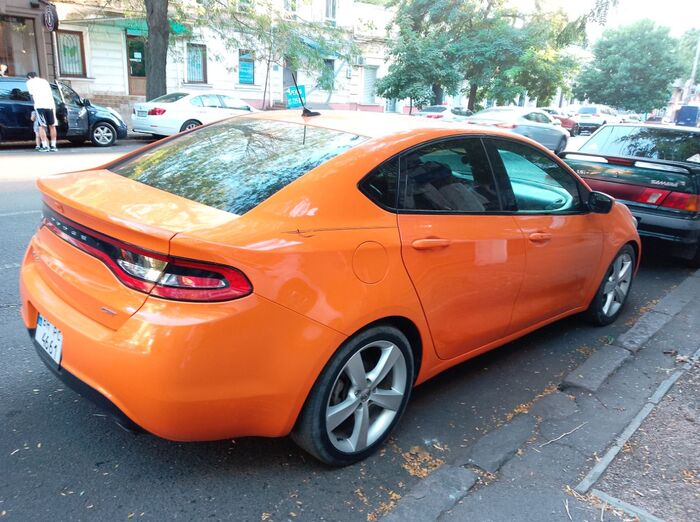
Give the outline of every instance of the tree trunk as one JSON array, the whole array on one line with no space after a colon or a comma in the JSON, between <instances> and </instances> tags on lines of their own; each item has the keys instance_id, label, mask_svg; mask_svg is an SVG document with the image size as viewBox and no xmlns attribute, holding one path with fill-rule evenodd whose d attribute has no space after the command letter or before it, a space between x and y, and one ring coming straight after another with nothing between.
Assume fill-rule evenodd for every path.
<instances>
[{"instance_id":1,"label":"tree trunk","mask_svg":"<svg viewBox=\"0 0 700 522\"><path fill-rule=\"evenodd\" d=\"M413 98L409 98L409 115L412 115L413 105Z\"/></svg>"},{"instance_id":2,"label":"tree trunk","mask_svg":"<svg viewBox=\"0 0 700 522\"><path fill-rule=\"evenodd\" d=\"M468 103L468 107L467 107L469 110L474 111L475 110L476 98L478 86L477 84L470 82L470 86Z\"/></svg>"},{"instance_id":3,"label":"tree trunk","mask_svg":"<svg viewBox=\"0 0 700 522\"><path fill-rule=\"evenodd\" d=\"M166 69L170 27L168 19L168 0L145 0L148 30L148 38L146 44L146 99L150 100L167 93Z\"/></svg>"},{"instance_id":4,"label":"tree trunk","mask_svg":"<svg viewBox=\"0 0 700 522\"><path fill-rule=\"evenodd\" d=\"M433 100L433 104L438 105L442 104L443 102L444 92L443 87L437 84L433 84L432 87L433 95L434 99Z\"/></svg>"}]
</instances>

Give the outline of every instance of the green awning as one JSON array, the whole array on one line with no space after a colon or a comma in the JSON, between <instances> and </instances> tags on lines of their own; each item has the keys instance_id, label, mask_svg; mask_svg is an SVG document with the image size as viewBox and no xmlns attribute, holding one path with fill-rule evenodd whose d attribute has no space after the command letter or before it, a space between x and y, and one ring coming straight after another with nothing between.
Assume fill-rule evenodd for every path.
<instances>
[{"instance_id":1,"label":"green awning","mask_svg":"<svg viewBox=\"0 0 700 522\"><path fill-rule=\"evenodd\" d=\"M146 18L94 18L92 19L70 20L65 20L65 23L71 24L88 25L98 25L122 28L126 30L127 35L134 36L148 36L148 27ZM170 20L170 29L172 34L177 35L181 35L189 33L190 29L185 25L174 20Z\"/></svg>"}]
</instances>

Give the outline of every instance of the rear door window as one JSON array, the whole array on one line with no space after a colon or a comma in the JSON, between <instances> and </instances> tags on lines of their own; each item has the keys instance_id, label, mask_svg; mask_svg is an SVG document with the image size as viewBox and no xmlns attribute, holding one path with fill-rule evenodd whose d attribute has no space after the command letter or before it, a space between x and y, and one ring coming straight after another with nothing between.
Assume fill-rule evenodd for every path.
<instances>
[{"instance_id":1,"label":"rear door window","mask_svg":"<svg viewBox=\"0 0 700 522\"><path fill-rule=\"evenodd\" d=\"M171 93L156 98L149 101L152 103L156 102L161 103L170 103L175 102L183 98L189 94L186 93Z\"/></svg>"},{"instance_id":2,"label":"rear door window","mask_svg":"<svg viewBox=\"0 0 700 522\"><path fill-rule=\"evenodd\" d=\"M118 174L173 194L238 215L244 214L304 174L366 140L363 136L313 126L269 120L261 120L244 116L206 126L149 148L133 157L114 163L106 168Z\"/></svg>"},{"instance_id":3,"label":"rear door window","mask_svg":"<svg viewBox=\"0 0 700 522\"><path fill-rule=\"evenodd\" d=\"M9 101L31 101L31 97L26 87L26 82L22 81L0 81L0 100Z\"/></svg>"}]
</instances>

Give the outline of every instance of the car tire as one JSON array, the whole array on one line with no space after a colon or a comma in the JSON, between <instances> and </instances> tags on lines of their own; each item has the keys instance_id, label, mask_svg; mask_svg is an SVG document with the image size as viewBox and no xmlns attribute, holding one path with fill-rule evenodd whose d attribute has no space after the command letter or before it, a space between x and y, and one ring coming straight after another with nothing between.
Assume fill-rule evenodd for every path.
<instances>
[{"instance_id":1,"label":"car tire","mask_svg":"<svg viewBox=\"0 0 700 522\"><path fill-rule=\"evenodd\" d=\"M180 132L182 132L193 129L197 127L202 125L202 123L197 120L191 119L184 122L180 129Z\"/></svg>"},{"instance_id":2,"label":"car tire","mask_svg":"<svg viewBox=\"0 0 700 522\"><path fill-rule=\"evenodd\" d=\"M576 124L571 128L570 133L571 137L576 137L579 133L579 129L577 124Z\"/></svg>"},{"instance_id":3,"label":"car tire","mask_svg":"<svg viewBox=\"0 0 700 522\"><path fill-rule=\"evenodd\" d=\"M610 324L615 321L621 312L628 297L632 286L636 264L636 255L632 246L628 244L619 251L608 268L592 302L584 314L585 318L594 325L603 326Z\"/></svg>"},{"instance_id":4,"label":"car tire","mask_svg":"<svg viewBox=\"0 0 700 522\"><path fill-rule=\"evenodd\" d=\"M566 137L562 136L555 150L555 154L559 154L566 148L568 141Z\"/></svg>"},{"instance_id":5,"label":"car tire","mask_svg":"<svg viewBox=\"0 0 700 522\"><path fill-rule=\"evenodd\" d=\"M358 333L346 341L332 357L316 381L297 420L291 436L299 446L322 462L332 466L346 466L362 460L374 452L387 438L405 410L414 380L414 358L408 339L400 330L390 326L379 325L371 327Z\"/></svg>"},{"instance_id":6,"label":"car tire","mask_svg":"<svg viewBox=\"0 0 700 522\"><path fill-rule=\"evenodd\" d=\"M90 135L90 139L94 146L105 147L115 145L117 138L117 133L115 128L110 123L104 122L97 122L92 128Z\"/></svg>"}]
</instances>

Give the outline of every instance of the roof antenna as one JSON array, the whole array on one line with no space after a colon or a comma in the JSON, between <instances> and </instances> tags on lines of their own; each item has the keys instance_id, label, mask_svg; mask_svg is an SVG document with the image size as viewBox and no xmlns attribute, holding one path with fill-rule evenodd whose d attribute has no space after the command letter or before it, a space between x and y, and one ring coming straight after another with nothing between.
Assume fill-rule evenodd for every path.
<instances>
[{"instance_id":1,"label":"roof antenna","mask_svg":"<svg viewBox=\"0 0 700 522\"><path fill-rule=\"evenodd\" d=\"M297 82L296 77L294 72L291 72L292 78L298 95L303 108L302 117L309 117L318 116L322 114L319 112L312 111L307 108L305 104L304 99L301 95Z\"/></svg>"}]
</instances>

